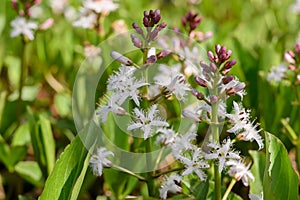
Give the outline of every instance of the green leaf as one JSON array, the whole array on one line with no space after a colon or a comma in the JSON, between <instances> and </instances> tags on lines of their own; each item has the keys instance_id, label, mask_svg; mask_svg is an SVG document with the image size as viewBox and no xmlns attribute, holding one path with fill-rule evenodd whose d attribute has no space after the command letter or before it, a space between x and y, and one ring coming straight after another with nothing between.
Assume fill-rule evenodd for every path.
<instances>
[{"instance_id":1,"label":"green leaf","mask_svg":"<svg viewBox=\"0 0 300 200\"><path fill-rule=\"evenodd\" d=\"M287 151L281 141L273 135L266 132L266 153L267 151L266 160L266 165L264 177L263 182L263 188L264 198L269 200L278 199L293 200L298 199L298 180L297 176L292 167L288 155Z\"/></svg>"},{"instance_id":2,"label":"green leaf","mask_svg":"<svg viewBox=\"0 0 300 200\"><path fill-rule=\"evenodd\" d=\"M30 137L30 125L29 123L25 123L18 127L18 128L14 134L12 142L12 146L26 146L31 143L30 142L31 138Z\"/></svg>"},{"instance_id":3,"label":"green leaf","mask_svg":"<svg viewBox=\"0 0 300 200\"><path fill-rule=\"evenodd\" d=\"M251 168L251 171L255 178L255 181L250 181L250 194L261 194L263 187L263 182L264 172L266 164L266 156L263 152L251 151L250 150L250 155L251 155L253 160L253 164Z\"/></svg>"},{"instance_id":4,"label":"green leaf","mask_svg":"<svg viewBox=\"0 0 300 200\"><path fill-rule=\"evenodd\" d=\"M66 116L70 114L71 114L71 96L67 93L59 93L55 95L54 100L55 107L56 107L58 112L60 116Z\"/></svg>"},{"instance_id":5,"label":"green leaf","mask_svg":"<svg viewBox=\"0 0 300 200\"><path fill-rule=\"evenodd\" d=\"M37 162L31 161L20 161L15 167L16 172L23 178L27 181L38 187L42 187L44 183L42 173Z\"/></svg>"},{"instance_id":6,"label":"green leaf","mask_svg":"<svg viewBox=\"0 0 300 200\"><path fill-rule=\"evenodd\" d=\"M193 194L196 199L207 199L207 196L209 188L209 182L208 180L204 182L196 181L198 182L191 184L193 185L191 190Z\"/></svg>"},{"instance_id":7,"label":"green leaf","mask_svg":"<svg viewBox=\"0 0 300 200\"><path fill-rule=\"evenodd\" d=\"M45 187L43 192L39 199L42 200L49 200L47 199L55 200L76 199L80 189L88 164L90 158L87 150L83 144L80 137L77 135L70 145L67 146L57 162L54 167L53 171L46 181Z\"/></svg>"},{"instance_id":8,"label":"green leaf","mask_svg":"<svg viewBox=\"0 0 300 200\"><path fill-rule=\"evenodd\" d=\"M54 166L55 162L55 143L52 132L51 127L50 120L46 119L41 113L36 120L35 118L36 117L32 114L30 115L31 125L31 137L32 145L34 150L34 154L43 173L46 178L51 172ZM29 113L31 112L29 109Z\"/></svg>"},{"instance_id":9,"label":"green leaf","mask_svg":"<svg viewBox=\"0 0 300 200\"><path fill-rule=\"evenodd\" d=\"M14 146L10 148L8 144L5 141L1 135L0 138L0 159L3 164L7 167L10 172L12 172L14 171L14 167L19 161L23 160L26 155L26 150L28 149L24 146Z\"/></svg>"}]
</instances>

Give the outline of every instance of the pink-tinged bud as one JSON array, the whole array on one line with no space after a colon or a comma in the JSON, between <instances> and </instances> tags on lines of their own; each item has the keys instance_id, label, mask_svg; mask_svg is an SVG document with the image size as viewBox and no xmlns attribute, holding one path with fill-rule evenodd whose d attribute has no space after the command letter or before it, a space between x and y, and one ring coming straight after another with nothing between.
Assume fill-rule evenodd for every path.
<instances>
[{"instance_id":1,"label":"pink-tinged bud","mask_svg":"<svg viewBox=\"0 0 300 200\"><path fill-rule=\"evenodd\" d=\"M237 93L238 92L239 92L245 88L246 86L246 84L242 82L239 83L233 87L226 90L226 92L229 96Z\"/></svg>"},{"instance_id":2,"label":"pink-tinged bud","mask_svg":"<svg viewBox=\"0 0 300 200\"><path fill-rule=\"evenodd\" d=\"M159 30L161 30L167 26L168 25L164 22L158 25Z\"/></svg>"},{"instance_id":3,"label":"pink-tinged bud","mask_svg":"<svg viewBox=\"0 0 300 200\"><path fill-rule=\"evenodd\" d=\"M226 76L222 78L222 80L223 84L227 84L233 80L234 76L230 75L228 76Z\"/></svg>"},{"instance_id":4,"label":"pink-tinged bud","mask_svg":"<svg viewBox=\"0 0 300 200\"><path fill-rule=\"evenodd\" d=\"M208 57L211 62L214 62L215 60L215 59L214 55L212 51L208 51L207 54Z\"/></svg>"},{"instance_id":5,"label":"pink-tinged bud","mask_svg":"<svg viewBox=\"0 0 300 200\"><path fill-rule=\"evenodd\" d=\"M111 57L115 60L116 60L121 63L127 66L129 66L133 64L133 63L130 59L115 51L112 51L110 54Z\"/></svg>"},{"instance_id":6,"label":"pink-tinged bud","mask_svg":"<svg viewBox=\"0 0 300 200\"><path fill-rule=\"evenodd\" d=\"M138 48L142 48L142 42L136 35L132 34L131 33L131 38L132 42L134 45L135 46Z\"/></svg>"},{"instance_id":7,"label":"pink-tinged bud","mask_svg":"<svg viewBox=\"0 0 300 200\"><path fill-rule=\"evenodd\" d=\"M300 54L300 43L297 43L295 46L295 51L299 56Z\"/></svg>"},{"instance_id":8,"label":"pink-tinged bud","mask_svg":"<svg viewBox=\"0 0 300 200\"><path fill-rule=\"evenodd\" d=\"M138 34L143 35L143 31L140 26L136 23L133 23L132 26L136 31Z\"/></svg>"},{"instance_id":9,"label":"pink-tinged bud","mask_svg":"<svg viewBox=\"0 0 300 200\"><path fill-rule=\"evenodd\" d=\"M203 100L204 99L204 95L200 92L193 88L191 90L192 95L194 96L199 100Z\"/></svg>"},{"instance_id":10,"label":"pink-tinged bud","mask_svg":"<svg viewBox=\"0 0 300 200\"><path fill-rule=\"evenodd\" d=\"M18 5L17 1L13 0L12 3L12 8L16 10L18 9Z\"/></svg>"},{"instance_id":11,"label":"pink-tinged bud","mask_svg":"<svg viewBox=\"0 0 300 200\"><path fill-rule=\"evenodd\" d=\"M293 71L295 71L297 69L295 65L289 65L288 68Z\"/></svg>"},{"instance_id":12,"label":"pink-tinged bud","mask_svg":"<svg viewBox=\"0 0 300 200\"><path fill-rule=\"evenodd\" d=\"M200 61L200 65L204 71L208 73L212 71L211 70L210 66L205 63L204 61Z\"/></svg>"},{"instance_id":13,"label":"pink-tinged bud","mask_svg":"<svg viewBox=\"0 0 300 200\"><path fill-rule=\"evenodd\" d=\"M286 62L293 64L295 63L295 58L294 60L295 56L294 53L292 51L288 51L284 53L284 58Z\"/></svg>"},{"instance_id":14,"label":"pink-tinged bud","mask_svg":"<svg viewBox=\"0 0 300 200\"><path fill-rule=\"evenodd\" d=\"M198 76L195 76L194 79L197 84L203 87L207 87L207 81L203 79Z\"/></svg>"},{"instance_id":15,"label":"pink-tinged bud","mask_svg":"<svg viewBox=\"0 0 300 200\"><path fill-rule=\"evenodd\" d=\"M42 30L46 30L53 26L54 22L54 19L52 18L50 18L48 19L40 25L39 29Z\"/></svg>"},{"instance_id":16,"label":"pink-tinged bud","mask_svg":"<svg viewBox=\"0 0 300 200\"><path fill-rule=\"evenodd\" d=\"M149 15L147 11L146 11L144 11L144 17L147 17L148 19Z\"/></svg>"},{"instance_id":17,"label":"pink-tinged bud","mask_svg":"<svg viewBox=\"0 0 300 200\"><path fill-rule=\"evenodd\" d=\"M227 61L224 66L225 69L230 69L236 64L236 60L232 59L234 60Z\"/></svg>"},{"instance_id":18,"label":"pink-tinged bud","mask_svg":"<svg viewBox=\"0 0 300 200\"><path fill-rule=\"evenodd\" d=\"M210 63L210 67L212 72L217 72L218 70L218 69L215 63Z\"/></svg>"},{"instance_id":19,"label":"pink-tinged bud","mask_svg":"<svg viewBox=\"0 0 300 200\"><path fill-rule=\"evenodd\" d=\"M213 36L213 32L211 31L207 32L204 34L204 36L203 41L208 39L212 37Z\"/></svg>"},{"instance_id":20,"label":"pink-tinged bud","mask_svg":"<svg viewBox=\"0 0 300 200\"><path fill-rule=\"evenodd\" d=\"M209 98L211 103L213 104L218 102L219 98L215 95L211 95Z\"/></svg>"},{"instance_id":21,"label":"pink-tinged bud","mask_svg":"<svg viewBox=\"0 0 300 200\"><path fill-rule=\"evenodd\" d=\"M171 54L172 52L169 50L164 50L160 52L157 54L157 57L158 59L163 58Z\"/></svg>"},{"instance_id":22,"label":"pink-tinged bud","mask_svg":"<svg viewBox=\"0 0 300 200\"><path fill-rule=\"evenodd\" d=\"M219 44L218 43L215 47L215 51L218 55L220 53L221 45Z\"/></svg>"}]
</instances>

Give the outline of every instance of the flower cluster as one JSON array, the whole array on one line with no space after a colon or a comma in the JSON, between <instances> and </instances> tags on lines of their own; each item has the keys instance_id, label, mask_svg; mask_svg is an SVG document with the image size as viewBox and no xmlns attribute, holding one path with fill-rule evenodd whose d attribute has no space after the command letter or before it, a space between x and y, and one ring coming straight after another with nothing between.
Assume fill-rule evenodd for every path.
<instances>
[{"instance_id":1,"label":"flower cluster","mask_svg":"<svg viewBox=\"0 0 300 200\"><path fill-rule=\"evenodd\" d=\"M10 24L12 28L10 35L13 38L21 35L22 36L24 41L29 41L34 40L34 35L36 30L45 30L49 28L53 25L54 21L51 17L42 22L40 25L36 22L30 19L35 17L36 12L34 12L34 8L35 10L41 2L37 0L35 1L29 1L29 0L18 2L16 0L12 0L12 7L17 11L18 15L14 20L12 20Z\"/></svg>"},{"instance_id":2,"label":"flower cluster","mask_svg":"<svg viewBox=\"0 0 300 200\"><path fill-rule=\"evenodd\" d=\"M284 57L285 63L280 64L276 67L272 67L268 75L267 79L270 83L271 82L273 81L277 83L279 82L283 79L285 79L291 82L291 84L296 85L300 85L300 43L297 42L294 47L294 51L290 50L284 53Z\"/></svg>"}]
</instances>

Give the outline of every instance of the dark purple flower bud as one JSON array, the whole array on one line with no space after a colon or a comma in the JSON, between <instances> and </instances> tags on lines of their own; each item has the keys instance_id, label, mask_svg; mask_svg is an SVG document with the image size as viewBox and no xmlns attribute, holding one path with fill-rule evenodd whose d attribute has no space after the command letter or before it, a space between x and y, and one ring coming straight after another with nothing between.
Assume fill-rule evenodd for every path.
<instances>
[{"instance_id":1,"label":"dark purple flower bud","mask_svg":"<svg viewBox=\"0 0 300 200\"><path fill-rule=\"evenodd\" d=\"M195 76L194 79L197 84L203 87L207 87L207 81L203 79L198 76Z\"/></svg>"},{"instance_id":2,"label":"dark purple flower bud","mask_svg":"<svg viewBox=\"0 0 300 200\"><path fill-rule=\"evenodd\" d=\"M140 26L136 23L133 23L132 26L136 31L138 34L143 35L143 31Z\"/></svg>"},{"instance_id":3,"label":"dark purple flower bud","mask_svg":"<svg viewBox=\"0 0 300 200\"><path fill-rule=\"evenodd\" d=\"M138 48L142 48L142 43L141 39L136 36L137 35L131 34L131 38L132 42L134 45L135 46Z\"/></svg>"},{"instance_id":4,"label":"dark purple flower bud","mask_svg":"<svg viewBox=\"0 0 300 200\"><path fill-rule=\"evenodd\" d=\"M153 19L154 19L154 24L157 24L160 20L161 18L160 11L158 8L155 12L155 15Z\"/></svg>"},{"instance_id":5,"label":"dark purple flower bud","mask_svg":"<svg viewBox=\"0 0 300 200\"><path fill-rule=\"evenodd\" d=\"M148 12L146 11L144 11L144 17L148 18L149 16Z\"/></svg>"},{"instance_id":6,"label":"dark purple flower bud","mask_svg":"<svg viewBox=\"0 0 300 200\"><path fill-rule=\"evenodd\" d=\"M158 59L163 58L171 54L173 52L169 50L164 50L160 52L157 54L157 57Z\"/></svg>"},{"instance_id":7,"label":"dark purple flower bud","mask_svg":"<svg viewBox=\"0 0 300 200\"><path fill-rule=\"evenodd\" d=\"M146 17L143 18L143 23L145 27L150 27L150 22L148 18Z\"/></svg>"},{"instance_id":8,"label":"dark purple flower bud","mask_svg":"<svg viewBox=\"0 0 300 200\"><path fill-rule=\"evenodd\" d=\"M216 95L211 95L209 98L211 103L214 104L212 103L217 103L219 99Z\"/></svg>"},{"instance_id":9,"label":"dark purple flower bud","mask_svg":"<svg viewBox=\"0 0 300 200\"><path fill-rule=\"evenodd\" d=\"M227 84L233 80L234 76L230 75L228 76L226 76L222 78L222 80L223 84Z\"/></svg>"},{"instance_id":10,"label":"dark purple flower bud","mask_svg":"<svg viewBox=\"0 0 300 200\"><path fill-rule=\"evenodd\" d=\"M150 18L154 18L155 16L155 12L152 10L150 10L149 15Z\"/></svg>"},{"instance_id":11,"label":"dark purple flower bud","mask_svg":"<svg viewBox=\"0 0 300 200\"><path fill-rule=\"evenodd\" d=\"M130 59L115 51L112 51L110 54L111 57L115 60L116 60L121 63L127 66L129 66L133 64L133 63Z\"/></svg>"},{"instance_id":12,"label":"dark purple flower bud","mask_svg":"<svg viewBox=\"0 0 300 200\"><path fill-rule=\"evenodd\" d=\"M158 29L161 30L167 26L168 25L164 22L163 22L156 27L160 28Z\"/></svg>"},{"instance_id":13,"label":"dark purple flower bud","mask_svg":"<svg viewBox=\"0 0 300 200\"><path fill-rule=\"evenodd\" d=\"M152 40L155 40L159 32L160 31L158 27L154 27L156 28L150 33L150 38L148 39Z\"/></svg>"},{"instance_id":14,"label":"dark purple flower bud","mask_svg":"<svg viewBox=\"0 0 300 200\"><path fill-rule=\"evenodd\" d=\"M232 59L234 60L227 61L224 66L225 69L230 69L236 64L236 60Z\"/></svg>"},{"instance_id":15,"label":"dark purple flower bud","mask_svg":"<svg viewBox=\"0 0 300 200\"><path fill-rule=\"evenodd\" d=\"M192 95L194 96L199 100L203 100L204 98L204 97L203 93L200 92L193 88L191 90Z\"/></svg>"},{"instance_id":16,"label":"dark purple flower bud","mask_svg":"<svg viewBox=\"0 0 300 200\"><path fill-rule=\"evenodd\" d=\"M18 9L18 4L16 0L13 0L12 3L12 8L16 10Z\"/></svg>"}]
</instances>

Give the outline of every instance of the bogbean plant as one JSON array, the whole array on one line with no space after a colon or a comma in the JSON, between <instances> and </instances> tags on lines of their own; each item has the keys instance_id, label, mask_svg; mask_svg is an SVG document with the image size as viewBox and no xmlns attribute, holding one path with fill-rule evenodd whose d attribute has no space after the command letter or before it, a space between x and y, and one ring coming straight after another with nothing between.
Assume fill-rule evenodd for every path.
<instances>
[{"instance_id":1,"label":"bogbean plant","mask_svg":"<svg viewBox=\"0 0 300 200\"><path fill-rule=\"evenodd\" d=\"M136 177L142 182L146 182L149 196L165 199L169 196L182 193L194 198L192 182L214 185L213 195L215 199L226 199L237 181L241 181L245 187L249 186L249 181L254 181L254 177L250 170L252 161L235 145L244 141L256 143L256 151L264 148L263 140L260 134L261 130L255 120L251 119L250 110L243 107L242 102L245 92L246 84L230 73L232 68L236 65L236 61L231 59L232 51L223 46L217 44L214 51L208 51L205 59L200 53L199 46L192 47L192 41L202 42L212 36L211 32L205 33L195 31L202 19L192 12L187 13L182 19L184 30L174 29L177 34L188 34L185 38L162 34L168 24L161 22L161 15L160 10L144 11L143 28L137 23L131 24L137 33L131 35L132 44L140 50L143 56L141 63L119 53L117 49L111 53L111 57L120 63L120 67L111 74L107 81L107 93L100 101L97 113L104 124L111 120L110 113L126 118L130 118L126 131L135 136L131 140L142 138L144 146L144 153L148 153L155 149L161 148L170 150L170 155L164 157L172 163L159 169L160 164L167 161L160 157L147 159L148 164L154 160L158 164L154 170L140 175L128 170L120 168L110 160L114 156L114 152L103 146L99 146L90 160L90 164L95 175L101 176L105 167L113 167ZM167 105L179 103L184 107L176 117ZM189 128L179 129L174 120L174 116L178 120L186 120L190 122ZM209 131L204 135L198 127L200 124L205 124ZM156 68L158 64L158 69L151 80L150 74L151 68ZM167 45L164 41L169 39L173 41L173 45ZM156 42L160 44L161 50L153 46ZM130 105L128 110L125 103L129 100ZM248 195L253 199L261 197L253 195ZM227 187L226 192L222 192L222 187ZM160 182L160 186L158 188L156 182Z\"/></svg>"}]
</instances>

